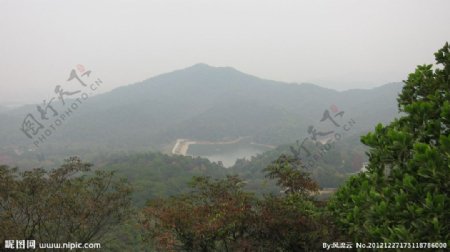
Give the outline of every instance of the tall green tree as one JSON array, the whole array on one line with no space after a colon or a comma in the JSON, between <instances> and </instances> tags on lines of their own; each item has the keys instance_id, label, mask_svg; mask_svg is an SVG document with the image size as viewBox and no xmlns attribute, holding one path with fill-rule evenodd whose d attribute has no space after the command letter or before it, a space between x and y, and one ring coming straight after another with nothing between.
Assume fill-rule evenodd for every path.
<instances>
[{"instance_id":1,"label":"tall green tree","mask_svg":"<svg viewBox=\"0 0 450 252\"><path fill-rule=\"evenodd\" d=\"M368 172L351 178L336 194L330 204L330 209L343 232L350 238L357 241L414 242L450 242L450 159L450 54L448 42L444 47L435 53L436 65L420 65L410 74L398 99L398 104L402 117L385 126L377 125L374 131L361 138L362 142L370 147Z\"/></svg>"}]
</instances>

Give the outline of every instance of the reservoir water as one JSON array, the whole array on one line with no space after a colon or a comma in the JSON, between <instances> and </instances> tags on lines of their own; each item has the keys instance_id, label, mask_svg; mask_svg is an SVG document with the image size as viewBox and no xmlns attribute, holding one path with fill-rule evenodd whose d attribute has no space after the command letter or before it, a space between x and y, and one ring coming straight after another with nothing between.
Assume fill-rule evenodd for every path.
<instances>
[{"instance_id":1,"label":"reservoir water","mask_svg":"<svg viewBox=\"0 0 450 252\"><path fill-rule=\"evenodd\" d=\"M249 159L253 156L272 149L268 146L259 145L246 142L237 142L239 143L225 144L190 144L186 154L194 157L198 156L209 159L210 161L215 162L221 161L225 167L229 167L233 166L236 160L244 158Z\"/></svg>"}]
</instances>

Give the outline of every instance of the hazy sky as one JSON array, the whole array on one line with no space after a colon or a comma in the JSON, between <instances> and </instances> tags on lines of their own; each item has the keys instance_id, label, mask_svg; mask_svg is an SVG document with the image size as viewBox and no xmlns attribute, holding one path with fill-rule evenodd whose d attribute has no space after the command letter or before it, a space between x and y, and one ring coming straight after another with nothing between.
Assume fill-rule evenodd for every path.
<instances>
[{"instance_id":1,"label":"hazy sky","mask_svg":"<svg viewBox=\"0 0 450 252\"><path fill-rule=\"evenodd\" d=\"M205 0L115 1L111 0L95 1L48 0L44 1L0 0L0 103L17 101L22 102L37 102L52 96L56 85L64 84L72 67L81 63L104 81L102 92L119 86L134 83L158 74L186 67L201 62L216 66L231 66L241 71L265 78L290 82L311 82L334 89L365 88L402 80L420 63L433 63L433 53L450 39L450 0L424 1L400 0L372 1L350 0L286 1Z\"/></svg>"}]
</instances>

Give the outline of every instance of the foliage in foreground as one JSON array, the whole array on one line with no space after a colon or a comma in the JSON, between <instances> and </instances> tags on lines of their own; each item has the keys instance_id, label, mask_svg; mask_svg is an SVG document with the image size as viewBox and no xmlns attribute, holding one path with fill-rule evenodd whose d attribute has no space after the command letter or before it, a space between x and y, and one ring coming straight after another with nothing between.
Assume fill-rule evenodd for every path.
<instances>
[{"instance_id":1,"label":"foliage in foreground","mask_svg":"<svg viewBox=\"0 0 450 252\"><path fill-rule=\"evenodd\" d=\"M448 43L435 54L437 64L443 67L434 69L432 65L418 66L415 72L410 74L398 99L400 111L406 115L386 126L378 125L373 132L362 138L362 142L370 147L368 172L352 178L338 191L330 205L330 209L342 232L355 241L414 242L450 242L450 161L450 52Z\"/></svg>"},{"instance_id":2,"label":"foliage in foreground","mask_svg":"<svg viewBox=\"0 0 450 252\"><path fill-rule=\"evenodd\" d=\"M322 212L316 201L310 196L312 192L318 190L317 184L309 178L307 174L296 169L292 163L293 159L282 155L277 161L266 169L269 177L276 179L284 193L277 195L266 195L262 200L243 190L244 181L235 176L228 176L224 179L213 180L206 177L195 177L191 185L193 189L191 193L180 195L165 199L153 200L144 210L144 217L142 225L147 240L162 251L184 250L189 251L295 251L316 250L320 248L322 242L333 234L325 227L330 227L328 220Z\"/></svg>"},{"instance_id":3,"label":"foliage in foreground","mask_svg":"<svg viewBox=\"0 0 450 252\"><path fill-rule=\"evenodd\" d=\"M15 168L0 165L0 247L4 247L4 240L35 240L39 242L50 242L54 243L75 242L85 243L90 242L102 242L110 230L131 215L131 189L125 181L115 179L112 172L96 171L87 175L91 168L90 164L84 163L79 159L74 157L67 160L60 168L50 171L42 169L35 169L21 173Z\"/></svg>"}]
</instances>

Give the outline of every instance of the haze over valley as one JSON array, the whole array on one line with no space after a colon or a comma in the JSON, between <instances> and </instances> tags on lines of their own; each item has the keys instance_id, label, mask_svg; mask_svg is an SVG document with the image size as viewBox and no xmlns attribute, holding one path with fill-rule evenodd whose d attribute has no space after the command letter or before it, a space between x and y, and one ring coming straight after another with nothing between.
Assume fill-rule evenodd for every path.
<instances>
[{"instance_id":1,"label":"haze over valley","mask_svg":"<svg viewBox=\"0 0 450 252\"><path fill-rule=\"evenodd\" d=\"M346 120L353 119L356 123L346 136L355 136L367 132L378 122L388 122L398 115L396 103L396 97L402 88L402 83L390 83L374 89L337 91L306 83L300 84L286 83L263 79L243 73L231 67L215 67L204 64L197 64L190 67L159 75L140 82L122 87L103 94L90 97L78 107L64 123L43 140L39 140L39 133L32 141L18 129L27 114L32 112L39 118L39 112L35 109L39 104L25 106L2 111L2 154L9 160L19 160L21 155L28 152L32 155L75 155L79 150L118 151L161 151L165 153L171 153L177 139L189 139L193 141L208 141L219 142L244 137L247 143L255 143L242 149L242 154L235 150L229 154L236 158L247 158L268 149L257 144L275 146L292 143L309 136L308 127L315 126L319 130L327 132L337 128L332 122L320 122L325 111L344 112L339 119ZM213 161L225 161L228 167L235 163L225 155L223 160L219 160L216 153ZM189 155L208 156L212 154L204 154L196 148ZM55 108L64 111L55 100ZM60 118L54 115L49 121Z\"/></svg>"}]
</instances>

